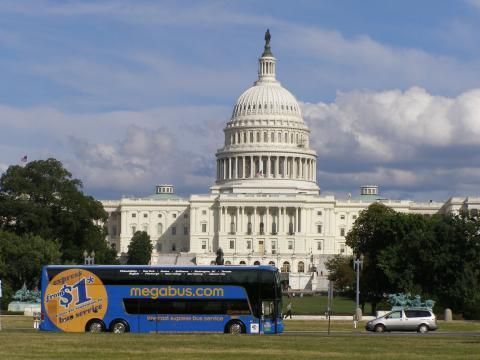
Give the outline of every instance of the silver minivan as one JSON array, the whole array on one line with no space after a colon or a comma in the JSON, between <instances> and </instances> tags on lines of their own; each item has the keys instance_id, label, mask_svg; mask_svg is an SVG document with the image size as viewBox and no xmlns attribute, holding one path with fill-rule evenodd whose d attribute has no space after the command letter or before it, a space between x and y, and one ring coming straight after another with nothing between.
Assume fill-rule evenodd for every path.
<instances>
[{"instance_id":1,"label":"silver minivan","mask_svg":"<svg viewBox=\"0 0 480 360\"><path fill-rule=\"evenodd\" d=\"M366 330L378 332L393 331L416 331L423 333L437 329L437 323L435 315L430 309L424 308L406 308L392 311L382 316L370 321L366 325Z\"/></svg>"}]
</instances>

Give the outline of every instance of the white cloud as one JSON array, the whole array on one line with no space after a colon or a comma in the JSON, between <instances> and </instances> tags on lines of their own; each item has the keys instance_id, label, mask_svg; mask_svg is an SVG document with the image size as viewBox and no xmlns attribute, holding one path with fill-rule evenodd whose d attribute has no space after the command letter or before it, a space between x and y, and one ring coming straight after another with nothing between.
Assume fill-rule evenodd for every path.
<instances>
[{"instance_id":1,"label":"white cloud","mask_svg":"<svg viewBox=\"0 0 480 360\"><path fill-rule=\"evenodd\" d=\"M373 183L385 186L393 191L442 191L445 195L463 190L472 193L471 182L480 182L480 90L471 90L452 98L433 95L421 88L413 87L405 91L394 90L377 92L367 91L355 91L347 93L339 93L334 103L303 104L303 114L311 130L312 145L316 148L319 158L318 168L320 185L324 188L330 186L337 188Z\"/></svg>"}]
</instances>

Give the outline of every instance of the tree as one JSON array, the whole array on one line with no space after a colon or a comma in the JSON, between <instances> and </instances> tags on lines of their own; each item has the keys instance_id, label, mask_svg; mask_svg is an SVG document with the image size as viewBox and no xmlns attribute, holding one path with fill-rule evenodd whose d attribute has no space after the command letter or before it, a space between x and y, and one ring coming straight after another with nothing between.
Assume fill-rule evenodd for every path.
<instances>
[{"instance_id":1,"label":"tree","mask_svg":"<svg viewBox=\"0 0 480 360\"><path fill-rule=\"evenodd\" d=\"M325 264L326 268L329 272L328 279L334 282L334 286L335 290L343 293L347 293L347 295L354 295L355 283L356 279L351 256L336 255L329 259Z\"/></svg>"},{"instance_id":2,"label":"tree","mask_svg":"<svg viewBox=\"0 0 480 360\"><path fill-rule=\"evenodd\" d=\"M4 289L8 289L4 297L8 299L13 295L12 291L18 290L25 283L29 289L37 287L41 272L41 267L46 264L58 263L61 255L59 248L59 244L51 240L45 239L35 235L27 234L20 236L10 232L0 231L0 278Z\"/></svg>"},{"instance_id":3,"label":"tree","mask_svg":"<svg viewBox=\"0 0 480 360\"><path fill-rule=\"evenodd\" d=\"M379 256L381 251L391 244L395 243L396 234L394 224L395 211L385 205L378 203L374 203L360 213L353 227L347 235L346 240L346 244L352 248L355 256L364 255L362 272L361 273L360 292L364 301L372 302L372 311L376 312L376 306L383 298L385 293L395 292L396 288L391 283L385 273L379 266Z\"/></svg>"},{"instance_id":4,"label":"tree","mask_svg":"<svg viewBox=\"0 0 480 360\"><path fill-rule=\"evenodd\" d=\"M383 294L399 292L417 294L437 301L439 305L452 308L456 313L462 313L467 318L480 318L480 226L479 217L466 212L456 216L450 215L435 215L430 217L414 214L398 213L377 202L361 213L352 229L347 235L346 243L353 249L356 255L362 254L365 256L363 270L361 276L361 292L372 305L374 312L377 303L382 300Z\"/></svg>"},{"instance_id":5,"label":"tree","mask_svg":"<svg viewBox=\"0 0 480 360\"><path fill-rule=\"evenodd\" d=\"M10 166L0 179L0 230L13 232L19 235L32 234L57 242L60 246L62 254L61 261L77 263L82 261L82 254L85 249L95 251L97 263L113 263L117 260L115 251L109 248L105 240L106 232L100 224L106 222L107 216L101 203L83 194L81 181L73 178L58 160L50 158L46 160L33 161L23 166Z\"/></svg>"},{"instance_id":6,"label":"tree","mask_svg":"<svg viewBox=\"0 0 480 360\"><path fill-rule=\"evenodd\" d=\"M127 264L134 265L145 265L150 263L153 246L151 242L150 237L145 231L137 231L134 235L128 247L128 257Z\"/></svg>"}]
</instances>

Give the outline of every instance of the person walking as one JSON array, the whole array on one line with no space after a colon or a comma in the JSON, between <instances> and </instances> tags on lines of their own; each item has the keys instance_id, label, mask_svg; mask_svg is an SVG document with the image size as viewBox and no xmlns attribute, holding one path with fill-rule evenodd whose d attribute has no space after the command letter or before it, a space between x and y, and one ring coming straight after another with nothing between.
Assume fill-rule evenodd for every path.
<instances>
[{"instance_id":1,"label":"person walking","mask_svg":"<svg viewBox=\"0 0 480 360\"><path fill-rule=\"evenodd\" d=\"M284 319L285 319L289 316L291 320L292 318L292 306L291 302L289 302L286 309L287 309L286 314L285 312Z\"/></svg>"}]
</instances>

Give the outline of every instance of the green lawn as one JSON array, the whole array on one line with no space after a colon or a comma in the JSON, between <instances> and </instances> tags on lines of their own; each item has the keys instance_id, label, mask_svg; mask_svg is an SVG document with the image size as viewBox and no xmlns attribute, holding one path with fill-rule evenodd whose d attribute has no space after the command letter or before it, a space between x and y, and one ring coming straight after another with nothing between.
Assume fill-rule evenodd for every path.
<instances>
[{"instance_id":1,"label":"green lawn","mask_svg":"<svg viewBox=\"0 0 480 360\"><path fill-rule=\"evenodd\" d=\"M330 337L325 333L328 321L302 321L290 320L286 321L286 335L272 336L235 336L219 334L192 335L114 334L85 334L43 333L30 329L32 322L30 318L22 317L3 317L2 322L4 330L0 332L0 359L51 359L55 358L78 359L171 359L262 359L266 358L285 359L451 359L478 359L480 352L480 337L442 336L419 335L414 333L403 336L385 336L381 334L364 335L363 327L353 331L352 322L340 321L331 321L332 331ZM439 322L440 331L471 331L480 332L480 322L455 321L450 323ZM313 332L301 336L294 333L300 330L308 330Z\"/></svg>"},{"instance_id":2,"label":"green lawn","mask_svg":"<svg viewBox=\"0 0 480 360\"><path fill-rule=\"evenodd\" d=\"M283 298L283 310L285 313L288 302L292 302L292 313L298 315L324 315L327 308L327 296L293 296L289 298L285 296ZM342 297L334 297L333 302L332 310L334 314L346 314L353 315L355 311L355 301ZM365 314L371 314L371 307L369 303L365 309Z\"/></svg>"}]
</instances>

